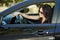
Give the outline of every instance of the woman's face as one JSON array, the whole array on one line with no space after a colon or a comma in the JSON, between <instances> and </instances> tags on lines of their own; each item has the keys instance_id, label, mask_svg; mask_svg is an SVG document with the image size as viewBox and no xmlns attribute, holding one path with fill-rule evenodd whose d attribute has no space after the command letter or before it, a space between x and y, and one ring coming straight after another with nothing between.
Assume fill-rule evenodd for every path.
<instances>
[{"instance_id":1,"label":"woman's face","mask_svg":"<svg viewBox=\"0 0 60 40\"><path fill-rule=\"evenodd\" d=\"M39 14L41 18L44 17L43 10L42 8L38 9L40 10L40 13Z\"/></svg>"}]
</instances>

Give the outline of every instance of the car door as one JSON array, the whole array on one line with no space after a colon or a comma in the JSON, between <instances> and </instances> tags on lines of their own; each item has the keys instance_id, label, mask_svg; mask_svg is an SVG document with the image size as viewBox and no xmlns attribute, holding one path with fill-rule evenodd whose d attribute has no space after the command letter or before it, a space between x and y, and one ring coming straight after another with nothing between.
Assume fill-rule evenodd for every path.
<instances>
[{"instance_id":1,"label":"car door","mask_svg":"<svg viewBox=\"0 0 60 40\"><path fill-rule=\"evenodd\" d=\"M50 1L50 0L45 0L44 2L43 0L29 0L30 1L23 2L18 4L12 7L10 7L9 9L6 10L5 11L1 12L0 17L1 17L3 24L1 25L1 27L5 28L5 29L16 28L20 30L19 32L22 34L32 34L35 35L37 31L38 32L37 35L40 35L40 34L38 34L38 33L42 33L42 35L41 36L45 34L45 35L48 35L51 36L51 35L54 35L55 27L56 26L56 20L57 20L57 17L58 15L57 15L57 11L56 10L58 10L57 7L55 7L53 13L52 13L52 20L51 23L46 23L46 24L44 23L44 24L38 24L38 23L35 23L35 21L34 22L32 22L33 20L31 21L31 20L27 20L27 19L23 18L23 20L24 22L29 22L29 23L20 23L20 24L17 24L17 23L16 24L9 24L9 23L6 23L6 20L3 19L7 19L7 22L9 22L9 20L11 21L11 19L8 19L9 17L11 17L12 14L16 12L18 13L19 11L23 10L23 9L28 8L30 10L26 13L27 14L29 15L30 14L31 16L39 15L37 14L38 13L38 10L39 8L38 8L41 5L44 4L44 5L47 4L51 6L52 9L53 9L53 7L55 5L55 6L58 6L56 5L57 4L56 1L53 1L53 0ZM24 10L26 12L26 10ZM20 17L21 20L21 17ZM35 8L37 8L35 9ZM35 10L35 11L34 10ZM21 21L22 22L22 21ZM31 23L32 22L32 23ZM4 24L5 23L5 24ZM39 31L40 30L40 31ZM38 31L39 31L39 32ZM21 33L22 32L22 33Z\"/></svg>"}]
</instances>

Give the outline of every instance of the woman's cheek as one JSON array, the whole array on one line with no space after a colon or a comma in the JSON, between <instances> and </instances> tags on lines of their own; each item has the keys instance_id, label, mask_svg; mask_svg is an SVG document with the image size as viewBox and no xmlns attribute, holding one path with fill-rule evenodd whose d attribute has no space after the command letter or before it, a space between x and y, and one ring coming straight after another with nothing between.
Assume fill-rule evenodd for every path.
<instances>
[{"instance_id":1,"label":"woman's cheek","mask_svg":"<svg viewBox=\"0 0 60 40\"><path fill-rule=\"evenodd\" d=\"M40 17L44 17L43 16L40 12Z\"/></svg>"}]
</instances>

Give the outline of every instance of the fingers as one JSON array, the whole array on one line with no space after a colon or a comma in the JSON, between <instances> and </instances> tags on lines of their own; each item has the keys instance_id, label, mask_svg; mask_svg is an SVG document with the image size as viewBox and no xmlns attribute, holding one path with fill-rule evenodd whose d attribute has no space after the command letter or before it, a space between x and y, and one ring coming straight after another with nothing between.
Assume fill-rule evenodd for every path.
<instances>
[{"instance_id":1,"label":"fingers","mask_svg":"<svg viewBox=\"0 0 60 40\"><path fill-rule=\"evenodd\" d=\"M13 13L13 16L17 16L19 13L20 12L17 12Z\"/></svg>"}]
</instances>

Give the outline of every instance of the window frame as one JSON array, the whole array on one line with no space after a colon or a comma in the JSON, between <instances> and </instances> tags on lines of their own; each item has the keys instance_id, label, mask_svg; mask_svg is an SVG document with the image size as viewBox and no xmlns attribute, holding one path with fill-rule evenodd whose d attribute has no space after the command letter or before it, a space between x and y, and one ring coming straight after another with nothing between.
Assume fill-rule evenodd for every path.
<instances>
[{"instance_id":1,"label":"window frame","mask_svg":"<svg viewBox=\"0 0 60 40\"><path fill-rule=\"evenodd\" d=\"M30 27L30 26L34 26L34 27L39 25L40 27L43 26L44 27L44 26L51 26L52 27L52 26L55 27L55 23L57 22L55 21L54 25L53 24L47 24L45 25L45 24L37 24L35 25L35 24L7 24L7 25L1 25L1 27L3 27L3 28L8 29L9 27L21 27L22 26L22 28L28 26ZM29 2L29 4L27 4L28 3L28 1L20 4L19 4L19 6L21 8L33 4L34 3L46 2L42 0L42 1L40 0L40 1L36 0L34 1L33 0ZM2 16L4 16L14 11L14 10L12 11L12 9L13 7L12 7L6 10L6 11L2 12L2 14L0 14L1 16L0 17ZM18 8L16 9L17 6L18 6L18 5L14 6L15 10L17 10ZM20 6L20 5L25 3L26 5L23 6L24 5ZM11 10L11 11L8 11L8 10ZM30 3L30 2L32 2L32 3ZM54 16L53 17L54 18ZM48 1L47 1L48 2ZM8 12L7 11L8 11ZM4 14L5 13L5 14ZM53 14L54 15L54 14ZM57 17L57 16L56 16ZM53 21L52 22L53 22ZM24 26L23 26L24 25Z\"/></svg>"}]
</instances>

